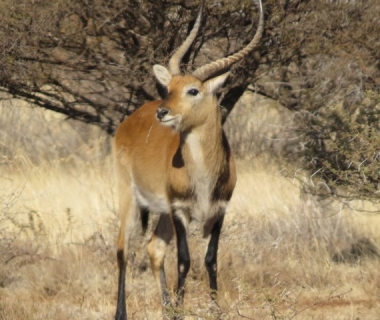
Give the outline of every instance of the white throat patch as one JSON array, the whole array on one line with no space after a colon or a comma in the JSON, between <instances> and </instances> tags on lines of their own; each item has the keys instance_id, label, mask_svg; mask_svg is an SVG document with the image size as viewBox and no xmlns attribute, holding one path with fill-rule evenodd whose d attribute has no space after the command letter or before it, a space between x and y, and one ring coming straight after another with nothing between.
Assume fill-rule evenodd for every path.
<instances>
[{"instance_id":1,"label":"white throat patch","mask_svg":"<svg viewBox=\"0 0 380 320\"><path fill-rule=\"evenodd\" d=\"M190 177L195 188L196 198L197 198L196 205L192 211L192 214L196 220L200 221L204 221L208 214L211 208L211 190L213 182L207 169L205 162L204 153L200 143L200 139L199 134L195 133L190 133L187 137L187 142L190 152L192 158L194 162L194 175Z\"/></svg>"}]
</instances>

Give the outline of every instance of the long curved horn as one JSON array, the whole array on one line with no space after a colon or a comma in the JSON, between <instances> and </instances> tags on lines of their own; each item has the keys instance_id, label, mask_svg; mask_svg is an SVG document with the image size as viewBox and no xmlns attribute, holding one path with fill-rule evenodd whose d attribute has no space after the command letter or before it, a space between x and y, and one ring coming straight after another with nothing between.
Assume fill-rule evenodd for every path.
<instances>
[{"instance_id":1,"label":"long curved horn","mask_svg":"<svg viewBox=\"0 0 380 320\"><path fill-rule=\"evenodd\" d=\"M193 42L195 38L200 27L204 4L204 0L202 0L199 9L197 17L193 27L191 31L185 40L182 44L174 53L170 59L168 64L169 68L169 70L173 75L177 74L181 74L180 65L182 59Z\"/></svg>"},{"instance_id":2,"label":"long curved horn","mask_svg":"<svg viewBox=\"0 0 380 320\"><path fill-rule=\"evenodd\" d=\"M259 9L260 15L258 27L254 37L247 46L236 53L224 58L219 59L213 62L207 64L196 69L192 74L195 77L203 81L210 77L212 75L222 70L226 69L242 59L246 56L257 46L261 39L263 33L264 27L264 16L262 2L261 0L258 0L259 4Z\"/></svg>"}]
</instances>

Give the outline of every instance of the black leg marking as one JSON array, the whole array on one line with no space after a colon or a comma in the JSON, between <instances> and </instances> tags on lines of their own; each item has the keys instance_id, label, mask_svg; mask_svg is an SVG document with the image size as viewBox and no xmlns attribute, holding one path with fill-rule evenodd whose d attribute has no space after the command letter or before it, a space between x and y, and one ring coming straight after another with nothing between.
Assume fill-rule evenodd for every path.
<instances>
[{"instance_id":1,"label":"black leg marking","mask_svg":"<svg viewBox=\"0 0 380 320\"><path fill-rule=\"evenodd\" d=\"M178 265L178 276L177 299L177 306L182 306L183 302L185 290L184 285L185 287L185 282L190 266L190 257L187 240L187 232L181 220L175 217L174 216L173 222L175 227L177 240Z\"/></svg>"},{"instance_id":2,"label":"black leg marking","mask_svg":"<svg viewBox=\"0 0 380 320\"><path fill-rule=\"evenodd\" d=\"M216 299L217 289L217 256L219 240L220 234L224 219L224 215L221 215L219 219L215 223L211 231L211 236L207 251L205 258L205 263L209 276L209 281L211 294L211 298L214 300Z\"/></svg>"},{"instance_id":3,"label":"black leg marking","mask_svg":"<svg viewBox=\"0 0 380 320\"><path fill-rule=\"evenodd\" d=\"M149 218L149 209L145 208L141 208L140 211L140 216L142 227L142 233L145 234L148 226Z\"/></svg>"},{"instance_id":4,"label":"black leg marking","mask_svg":"<svg viewBox=\"0 0 380 320\"><path fill-rule=\"evenodd\" d=\"M118 250L117 255L118 266L119 270L118 287L118 293L117 308L115 318L115 320L126 320L127 318L126 304L125 295L125 286L126 268L126 264L127 264L124 258L124 251L122 250Z\"/></svg>"}]
</instances>

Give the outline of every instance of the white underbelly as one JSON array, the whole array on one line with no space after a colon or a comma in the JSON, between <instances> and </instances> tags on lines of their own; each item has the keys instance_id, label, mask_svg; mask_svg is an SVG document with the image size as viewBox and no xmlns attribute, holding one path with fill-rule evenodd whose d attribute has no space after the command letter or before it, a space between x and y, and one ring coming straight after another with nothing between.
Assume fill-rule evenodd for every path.
<instances>
[{"instance_id":1,"label":"white underbelly","mask_svg":"<svg viewBox=\"0 0 380 320\"><path fill-rule=\"evenodd\" d=\"M192 220L195 220L203 224L212 219L218 214L222 211L224 212L227 205L227 201L216 201L212 202L204 203L193 201L188 200L188 201L177 200L173 202L172 206L174 213L178 215L185 214Z\"/></svg>"},{"instance_id":2,"label":"white underbelly","mask_svg":"<svg viewBox=\"0 0 380 320\"><path fill-rule=\"evenodd\" d=\"M147 208L153 213L157 213L161 214L166 213L170 213L170 204L167 199L164 195L157 194L143 191L134 186L133 188L135 197L138 205L141 207Z\"/></svg>"},{"instance_id":3,"label":"white underbelly","mask_svg":"<svg viewBox=\"0 0 380 320\"><path fill-rule=\"evenodd\" d=\"M181 219L185 227L187 228L190 221L194 220L203 225L207 225L207 222L212 221L219 214L224 214L228 203L227 201L210 201L206 192L202 196L198 195L191 199L184 200L182 199L174 199L171 203L165 194L160 194L148 192L139 188L135 185L133 185L133 189L136 201L138 206L149 209L150 212L158 214L165 214L172 213Z\"/></svg>"}]
</instances>

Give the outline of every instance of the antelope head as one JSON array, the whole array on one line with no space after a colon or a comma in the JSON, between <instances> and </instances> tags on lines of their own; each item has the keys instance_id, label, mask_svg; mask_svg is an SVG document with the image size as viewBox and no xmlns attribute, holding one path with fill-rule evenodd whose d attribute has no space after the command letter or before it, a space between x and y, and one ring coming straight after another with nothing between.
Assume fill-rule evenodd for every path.
<instances>
[{"instance_id":1,"label":"antelope head","mask_svg":"<svg viewBox=\"0 0 380 320\"><path fill-rule=\"evenodd\" d=\"M184 42L175 52L172 56L169 62L169 68L159 65L154 65L153 70L157 80L167 91L167 95L162 104L157 110L156 115L157 120L163 125L170 127L175 130L182 132L190 130L194 127L199 126L207 120L208 116L218 114L218 108L216 96L217 90L223 85L229 74L228 69L248 55L257 45L260 41L262 36L264 25L263 9L261 1L259 1L260 13L260 21L255 35L248 45L236 53L224 58L209 63L200 67L190 74L186 75L181 75L180 63L183 57L190 47L194 40L200 27L204 3L202 1L194 26L190 33Z\"/></svg>"},{"instance_id":2,"label":"antelope head","mask_svg":"<svg viewBox=\"0 0 380 320\"><path fill-rule=\"evenodd\" d=\"M222 86L229 73L223 74L219 76L203 82L191 75L181 76L176 75L172 76L166 68L156 64L154 71L159 82L167 87L168 95L161 106L157 109L156 116L162 125L169 126L175 130L181 132L188 131L195 127L201 126L205 122L212 111L217 111L217 103L215 93L218 88ZM171 79L164 83L165 79Z\"/></svg>"}]
</instances>

